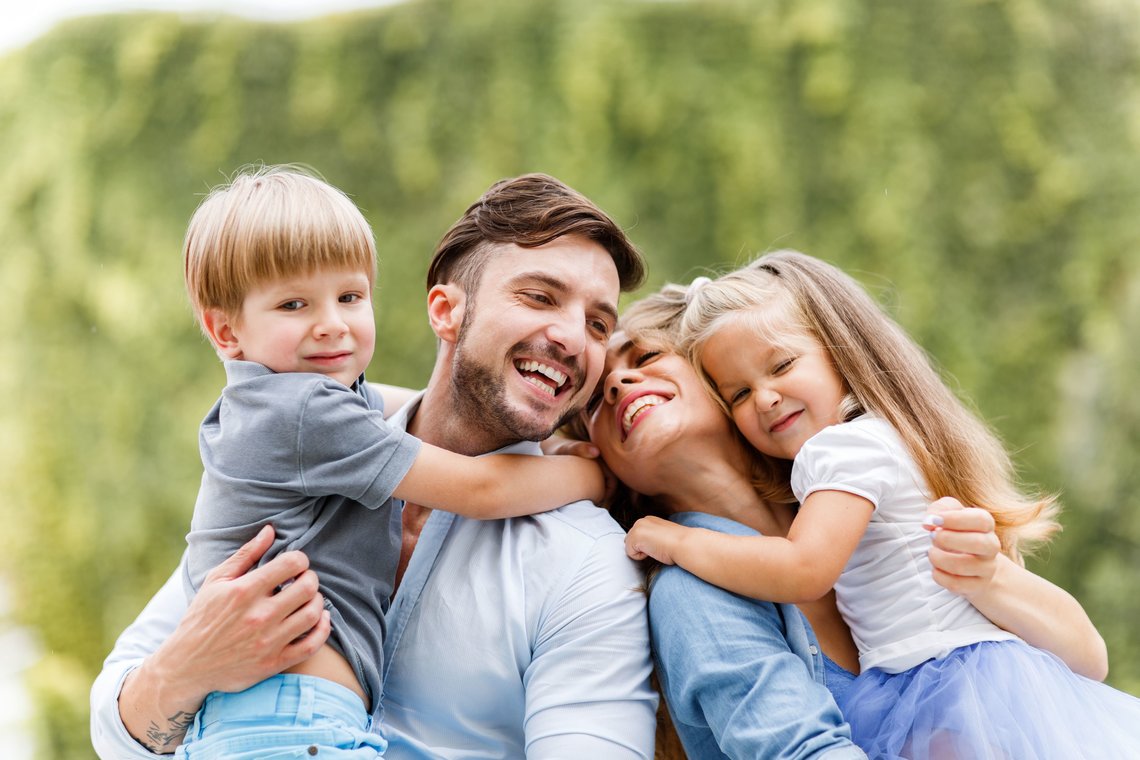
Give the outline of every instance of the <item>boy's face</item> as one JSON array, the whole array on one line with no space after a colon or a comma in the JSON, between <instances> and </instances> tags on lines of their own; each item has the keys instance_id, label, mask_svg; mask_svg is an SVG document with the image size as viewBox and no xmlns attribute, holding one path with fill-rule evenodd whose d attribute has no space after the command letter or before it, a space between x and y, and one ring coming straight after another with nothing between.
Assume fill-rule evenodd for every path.
<instances>
[{"instance_id":1,"label":"boy's face","mask_svg":"<svg viewBox=\"0 0 1140 760\"><path fill-rule=\"evenodd\" d=\"M253 289L246 295L239 318L232 323L232 331L238 352L228 352L231 357L260 363L276 372L313 372L325 375L349 386L356 381L371 360L375 345L375 326L371 301L371 288L367 274L356 270L336 269L270 281Z\"/></svg>"}]
</instances>

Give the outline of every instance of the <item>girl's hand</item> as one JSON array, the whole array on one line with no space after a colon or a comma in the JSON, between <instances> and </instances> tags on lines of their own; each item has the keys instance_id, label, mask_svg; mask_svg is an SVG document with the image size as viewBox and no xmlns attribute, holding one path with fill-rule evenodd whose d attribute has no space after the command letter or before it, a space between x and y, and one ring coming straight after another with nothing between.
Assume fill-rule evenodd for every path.
<instances>
[{"instance_id":1,"label":"girl's hand","mask_svg":"<svg viewBox=\"0 0 1140 760\"><path fill-rule=\"evenodd\" d=\"M928 554L933 567L932 577L941 586L970 600L986 593L998 571L1000 543L994 531L994 521L992 515L984 509L963 507L957 499L947 497L938 500L931 505L924 526L931 531L932 545Z\"/></svg>"},{"instance_id":2,"label":"girl's hand","mask_svg":"<svg viewBox=\"0 0 1140 760\"><path fill-rule=\"evenodd\" d=\"M682 537L687 528L655 516L647 516L638 520L627 534L625 543L628 556L635 560L642 560L650 557L664 564L675 564L673 557L677 543Z\"/></svg>"}]
</instances>

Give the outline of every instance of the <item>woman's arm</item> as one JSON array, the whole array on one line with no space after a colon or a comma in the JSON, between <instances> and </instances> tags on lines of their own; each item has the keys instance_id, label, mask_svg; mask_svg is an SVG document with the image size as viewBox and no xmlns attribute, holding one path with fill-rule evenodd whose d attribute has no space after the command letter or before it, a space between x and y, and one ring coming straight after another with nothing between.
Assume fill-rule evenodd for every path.
<instances>
[{"instance_id":1,"label":"woman's arm","mask_svg":"<svg viewBox=\"0 0 1140 760\"><path fill-rule=\"evenodd\" d=\"M931 505L931 513L942 518L942 526L934 528L930 556L935 581L949 590L966 598L994 623L1024 639L1029 644L1057 655L1076 673L1101 681L1108 673L1107 650L1103 639L1078 601L1066 591L1017 564L1001 552L991 513L979 508L965 508L955 499L943 498Z\"/></svg>"}]
</instances>

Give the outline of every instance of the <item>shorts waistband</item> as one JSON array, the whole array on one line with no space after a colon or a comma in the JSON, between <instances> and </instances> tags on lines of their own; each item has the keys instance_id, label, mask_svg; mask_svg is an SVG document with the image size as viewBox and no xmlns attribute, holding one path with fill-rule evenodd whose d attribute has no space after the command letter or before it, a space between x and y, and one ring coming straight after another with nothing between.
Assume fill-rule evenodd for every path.
<instances>
[{"instance_id":1,"label":"shorts waistband","mask_svg":"<svg viewBox=\"0 0 1140 760\"><path fill-rule=\"evenodd\" d=\"M214 692L208 695L197 718L201 731L220 721L261 720L271 716L294 715L296 725L308 725L314 717L339 719L367 731L371 729L371 720L360 697L347 688L329 680L313 676L296 674L278 674L243 691L234 693Z\"/></svg>"}]
</instances>

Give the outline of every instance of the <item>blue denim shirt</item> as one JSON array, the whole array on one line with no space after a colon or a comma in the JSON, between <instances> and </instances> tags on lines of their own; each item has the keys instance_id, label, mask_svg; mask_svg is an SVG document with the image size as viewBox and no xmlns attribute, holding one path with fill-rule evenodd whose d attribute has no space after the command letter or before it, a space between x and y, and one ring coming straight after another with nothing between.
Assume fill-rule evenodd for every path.
<instances>
[{"instance_id":1,"label":"blue denim shirt","mask_svg":"<svg viewBox=\"0 0 1140 760\"><path fill-rule=\"evenodd\" d=\"M734 594L706 583L677 566L662 567L650 586L649 614L653 651L662 689L679 736L689 757L707 760L718 758L829 758L866 758L863 752L851 743L850 732L825 681L825 659L805 618L793 605L767 603ZM704 513L687 512L670 518L681 525L705 528L738 535L755 535L755 531L731 520Z\"/></svg>"}]
</instances>

